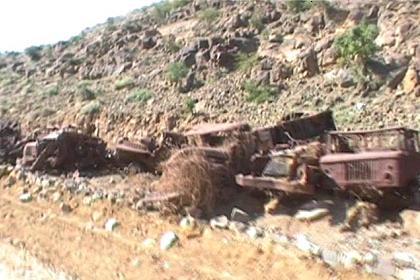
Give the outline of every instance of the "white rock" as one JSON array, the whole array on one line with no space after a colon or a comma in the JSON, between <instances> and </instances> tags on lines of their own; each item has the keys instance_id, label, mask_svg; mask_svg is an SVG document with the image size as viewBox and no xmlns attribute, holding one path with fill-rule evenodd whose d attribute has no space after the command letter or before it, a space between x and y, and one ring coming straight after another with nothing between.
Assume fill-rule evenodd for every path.
<instances>
[{"instance_id":1,"label":"white rock","mask_svg":"<svg viewBox=\"0 0 420 280\"><path fill-rule=\"evenodd\" d=\"M62 196L60 192L55 192L52 196L52 201L55 203L59 201L60 201Z\"/></svg>"},{"instance_id":2,"label":"white rock","mask_svg":"<svg viewBox=\"0 0 420 280\"><path fill-rule=\"evenodd\" d=\"M366 253L363 257L362 262L365 264L369 265L373 265L377 263L378 259L378 258L374 253L370 252Z\"/></svg>"},{"instance_id":3,"label":"white rock","mask_svg":"<svg viewBox=\"0 0 420 280\"><path fill-rule=\"evenodd\" d=\"M340 263L340 255L338 252L325 249L327 250L323 250L321 255L322 259L324 262L325 263L331 267L337 267Z\"/></svg>"},{"instance_id":4,"label":"white rock","mask_svg":"<svg viewBox=\"0 0 420 280\"><path fill-rule=\"evenodd\" d=\"M344 254L341 261L342 261L343 266L348 269L350 269L354 268L359 264L362 262L362 257L360 253L356 251L353 251L355 250L344 253Z\"/></svg>"},{"instance_id":5,"label":"white rock","mask_svg":"<svg viewBox=\"0 0 420 280\"><path fill-rule=\"evenodd\" d=\"M151 248L155 246L156 244L156 240L152 238L149 238L145 239L142 243L143 246L147 248Z\"/></svg>"},{"instance_id":6,"label":"white rock","mask_svg":"<svg viewBox=\"0 0 420 280\"><path fill-rule=\"evenodd\" d=\"M168 232L167 232L161 237L160 242L160 246L161 250L167 250L174 246L178 241L179 239L177 235L174 232L170 231Z\"/></svg>"},{"instance_id":7,"label":"white rock","mask_svg":"<svg viewBox=\"0 0 420 280\"><path fill-rule=\"evenodd\" d=\"M118 221L114 218L112 218L108 220L105 225L105 229L108 231L112 231L119 225Z\"/></svg>"},{"instance_id":8,"label":"white rock","mask_svg":"<svg viewBox=\"0 0 420 280\"><path fill-rule=\"evenodd\" d=\"M329 214L329 210L324 208L318 208L320 209L306 210L300 210L296 213L295 218L300 221L314 221L322 218L328 215Z\"/></svg>"},{"instance_id":9,"label":"white rock","mask_svg":"<svg viewBox=\"0 0 420 280\"><path fill-rule=\"evenodd\" d=\"M321 255L322 251L320 247L309 240L306 235L302 234L298 234L296 237L296 247L302 251L308 254L319 256Z\"/></svg>"},{"instance_id":10,"label":"white rock","mask_svg":"<svg viewBox=\"0 0 420 280\"><path fill-rule=\"evenodd\" d=\"M233 221L229 223L229 230L230 230L236 233L241 233L245 232L247 228L246 224L245 224L241 222Z\"/></svg>"},{"instance_id":11,"label":"white rock","mask_svg":"<svg viewBox=\"0 0 420 280\"><path fill-rule=\"evenodd\" d=\"M29 193L25 193L21 195L20 194L19 200L22 202L30 202L32 199L32 195Z\"/></svg>"},{"instance_id":12,"label":"white rock","mask_svg":"<svg viewBox=\"0 0 420 280\"><path fill-rule=\"evenodd\" d=\"M184 230L192 230L197 227L197 221L193 218L189 216L182 218L180 222L180 227Z\"/></svg>"},{"instance_id":13,"label":"white rock","mask_svg":"<svg viewBox=\"0 0 420 280\"><path fill-rule=\"evenodd\" d=\"M393 259L396 264L403 267L414 267L416 263L416 259L415 258L412 254L403 252L397 252L393 254Z\"/></svg>"},{"instance_id":14,"label":"white rock","mask_svg":"<svg viewBox=\"0 0 420 280\"><path fill-rule=\"evenodd\" d=\"M289 237L283 234L273 234L271 237L272 240L276 243L283 245L289 245L291 242L292 241L288 238Z\"/></svg>"},{"instance_id":15,"label":"white rock","mask_svg":"<svg viewBox=\"0 0 420 280\"><path fill-rule=\"evenodd\" d=\"M263 232L264 233L262 229L257 227L251 226L246 230L246 233L250 238L255 239L256 239L263 236Z\"/></svg>"},{"instance_id":16,"label":"white rock","mask_svg":"<svg viewBox=\"0 0 420 280\"><path fill-rule=\"evenodd\" d=\"M414 269L410 268L408 269L404 269L397 271L396 276L398 279L403 280L420 280L420 272Z\"/></svg>"},{"instance_id":17,"label":"white rock","mask_svg":"<svg viewBox=\"0 0 420 280\"><path fill-rule=\"evenodd\" d=\"M212 229L218 228L223 229L224 229L228 228L229 224L229 221L227 217L223 215L214 218L210 220L210 225Z\"/></svg>"}]
</instances>

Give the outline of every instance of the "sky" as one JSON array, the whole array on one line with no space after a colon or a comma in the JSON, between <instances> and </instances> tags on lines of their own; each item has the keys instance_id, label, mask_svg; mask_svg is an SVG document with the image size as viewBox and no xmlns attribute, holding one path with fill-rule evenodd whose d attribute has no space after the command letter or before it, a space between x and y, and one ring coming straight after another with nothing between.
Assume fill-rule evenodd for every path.
<instances>
[{"instance_id":1,"label":"sky","mask_svg":"<svg viewBox=\"0 0 420 280\"><path fill-rule=\"evenodd\" d=\"M30 46L46 44L52 44L62 40L67 40L71 37L77 35L84 29L106 21L107 18L124 15L131 11L156 2L156 0L1 0L0 5L0 52L9 51L21 51Z\"/></svg>"}]
</instances>

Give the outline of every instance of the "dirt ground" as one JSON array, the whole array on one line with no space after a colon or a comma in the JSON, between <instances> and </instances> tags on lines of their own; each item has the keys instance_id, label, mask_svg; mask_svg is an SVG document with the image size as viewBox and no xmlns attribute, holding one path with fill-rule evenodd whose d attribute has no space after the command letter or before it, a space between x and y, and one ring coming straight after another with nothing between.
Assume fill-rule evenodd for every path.
<instances>
[{"instance_id":1,"label":"dirt ground","mask_svg":"<svg viewBox=\"0 0 420 280\"><path fill-rule=\"evenodd\" d=\"M200 236L189 239L179 228L177 218L163 218L154 213L140 214L123 206L116 206L107 201L98 202L90 206L84 206L79 198L70 200L64 198L75 210L66 214L59 209L59 203L35 199L28 203L21 203L18 198L23 186L0 190L0 230L1 246L0 271L16 271L17 269L5 255L18 255L8 252L14 248L19 251L24 250L36 264L44 268L39 270L33 278L26 278L15 273L14 279L67 279L62 275L52 271L64 271L67 278L84 279L303 279L371 279L371 276L353 272L333 271L314 260L307 259L294 249L281 247L263 239L257 242L243 239L228 231L213 231L205 228ZM160 251L159 246L159 237L168 230L174 230L180 237L180 244L167 251ZM120 225L114 232L104 231L104 224L110 217L118 219ZM153 239L157 243L149 242L147 246L143 240ZM31 265L23 266L31 271Z\"/></svg>"}]
</instances>

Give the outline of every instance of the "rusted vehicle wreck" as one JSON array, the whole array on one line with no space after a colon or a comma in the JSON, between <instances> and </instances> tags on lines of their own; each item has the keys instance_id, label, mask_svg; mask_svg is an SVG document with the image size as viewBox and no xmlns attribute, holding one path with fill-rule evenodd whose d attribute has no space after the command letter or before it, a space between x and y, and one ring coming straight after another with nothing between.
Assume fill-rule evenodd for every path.
<instances>
[{"instance_id":1,"label":"rusted vehicle wreck","mask_svg":"<svg viewBox=\"0 0 420 280\"><path fill-rule=\"evenodd\" d=\"M255 137L257 145L257 149L251 159L251 167L250 174L238 174L235 178L237 184L243 187L252 188L284 194L297 194L310 195L314 194L316 185L321 184L322 174L319 165L319 160L324 152L322 145L326 133L336 129L331 110L314 115L300 118L279 123L276 126L256 129L253 133Z\"/></svg>"},{"instance_id":2,"label":"rusted vehicle wreck","mask_svg":"<svg viewBox=\"0 0 420 280\"><path fill-rule=\"evenodd\" d=\"M37 140L27 143L23 151L22 164L29 167L32 171L39 170L57 169L66 170L76 169L95 168L105 163L107 158L106 143L100 139L80 132L74 128L65 128L60 130L56 130L44 135L39 136Z\"/></svg>"},{"instance_id":3,"label":"rusted vehicle wreck","mask_svg":"<svg viewBox=\"0 0 420 280\"><path fill-rule=\"evenodd\" d=\"M419 132L415 130L400 127L375 130L365 131L339 132L335 131L328 134L327 147L327 154L321 158L320 163L322 170L337 186L343 190L354 192L360 195L365 195L370 197L375 196L381 199L385 196L391 194L398 194L402 199L409 200L413 197L413 193L418 187L418 177L420 174L420 153Z\"/></svg>"}]
</instances>

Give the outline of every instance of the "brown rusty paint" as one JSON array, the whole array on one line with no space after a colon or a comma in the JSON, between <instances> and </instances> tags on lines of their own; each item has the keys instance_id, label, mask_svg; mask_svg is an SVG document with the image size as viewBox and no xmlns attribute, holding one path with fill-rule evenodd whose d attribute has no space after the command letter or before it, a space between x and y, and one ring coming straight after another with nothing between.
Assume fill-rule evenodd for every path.
<instances>
[{"instance_id":1,"label":"brown rusty paint","mask_svg":"<svg viewBox=\"0 0 420 280\"><path fill-rule=\"evenodd\" d=\"M25 147L25 151L22 162L26 167L30 165L32 170L62 169L60 170L94 167L105 163L106 155L106 145L104 141L98 138L87 135L79 132L73 128L64 128L64 129L53 131L44 136L40 137L37 141L28 143Z\"/></svg>"},{"instance_id":2,"label":"brown rusty paint","mask_svg":"<svg viewBox=\"0 0 420 280\"><path fill-rule=\"evenodd\" d=\"M322 157L320 161L321 167L324 173L335 181L338 186L344 189L351 188L367 187L382 188L397 188L406 187L416 180L416 176L420 175L420 156L418 131L408 129L401 127L366 131L342 132L331 132L328 137L327 146L328 154ZM350 146L350 141L353 141L354 147Z\"/></svg>"}]
</instances>

